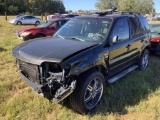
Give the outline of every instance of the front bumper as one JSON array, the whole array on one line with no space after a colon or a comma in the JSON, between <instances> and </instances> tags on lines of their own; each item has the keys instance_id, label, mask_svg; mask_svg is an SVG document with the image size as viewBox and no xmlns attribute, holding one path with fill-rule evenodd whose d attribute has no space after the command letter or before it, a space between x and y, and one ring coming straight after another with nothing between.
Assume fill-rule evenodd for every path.
<instances>
[{"instance_id":1,"label":"front bumper","mask_svg":"<svg viewBox=\"0 0 160 120\"><path fill-rule=\"evenodd\" d=\"M16 21L10 20L9 23L12 24L16 24Z\"/></svg>"},{"instance_id":2,"label":"front bumper","mask_svg":"<svg viewBox=\"0 0 160 120\"><path fill-rule=\"evenodd\" d=\"M32 38L31 34L29 34L25 36L21 36L19 32L16 32L16 36L20 39L25 41L31 39Z\"/></svg>"},{"instance_id":3,"label":"front bumper","mask_svg":"<svg viewBox=\"0 0 160 120\"><path fill-rule=\"evenodd\" d=\"M40 85L34 82L33 82L27 78L20 72L19 73L21 77L33 90L33 91L42 96L48 99L53 101L54 102L59 102L61 101L71 94L74 90L76 85L76 81L73 81L69 87L65 88L62 86L57 90L55 95L53 96L54 95L50 95L50 91L46 91L46 87L48 90L49 85L48 87L48 84Z\"/></svg>"},{"instance_id":4,"label":"front bumper","mask_svg":"<svg viewBox=\"0 0 160 120\"><path fill-rule=\"evenodd\" d=\"M31 81L27 78L20 72L19 71L20 76L32 89L37 93L42 95L41 92L42 94L42 89L43 85L39 85Z\"/></svg>"}]
</instances>

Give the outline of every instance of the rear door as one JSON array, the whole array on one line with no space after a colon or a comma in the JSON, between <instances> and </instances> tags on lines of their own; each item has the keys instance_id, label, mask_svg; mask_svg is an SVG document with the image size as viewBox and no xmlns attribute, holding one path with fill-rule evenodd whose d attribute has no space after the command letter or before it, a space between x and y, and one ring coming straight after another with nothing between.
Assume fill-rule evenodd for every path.
<instances>
[{"instance_id":1,"label":"rear door","mask_svg":"<svg viewBox=\"0 0 160 120\"><path fill-rule=\"evenodd\" d=\"M144 41L145 37L144 29L143 28L140 22L137 18L138 17L133 16L131 17L129 17L130 30L131 32L130 31L131 36L131 40L132 44L130 48L130 52L131 50L130 55L131 55L130 59L130 63L134 63L138 61L142 45Z\"/></svg>"}]
</instances>

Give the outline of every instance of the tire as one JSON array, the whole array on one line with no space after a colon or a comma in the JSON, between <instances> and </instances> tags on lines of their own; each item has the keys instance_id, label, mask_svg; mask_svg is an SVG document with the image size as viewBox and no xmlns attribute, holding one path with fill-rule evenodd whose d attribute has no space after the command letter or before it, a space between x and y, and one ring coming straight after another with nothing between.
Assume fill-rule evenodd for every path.
<instances>
[{"instance_id":1,"label":"tire","mask_svg":"<svg viewBox=\"0 0 160 120\"><path fill-rule=\"evenodd\" d=\"M17 21L17 25L22 25L22 22L21 21Z\"/></svg>"},{"instance_id":2,"label":"tire","mask_svg":"<svg viewBox=\"0 0 160 120\"><path fill-rule=\"evenodd\" d=\"M41 22L37 21L36 20L35 25L39 25L40 23Z\"/></svg>"},{"instance_id":3,"label":"tire","mask_svg":"<svg viewBox=\"0 0 160 120\"><path fill-rule=\"evenodd\" d=\"M149 52L146 48L142 53L140 57L138 67L140 71L142 71L146 69L148 65L149 59Z\"/></svg>"},{"instance_id":4,"label":"tire","mask_svg":"<svg viewBox=\"0 0 160 120\"><path fill-rule=\"evenodd\" d=\"M34 38L46 37L44 35L40 34L36 35Z\"/></svg>"},{"instance_id":5,"label":"tire","mask_svg":"<svg viewBox=\"0 0 160 120\"><path fill-rule=\"evenodd\" d=\"M70 98L70 104L75 111L82 113L82 114L87 113L95 108L99 101L100 101L103 94L104 88L104 76L99 72L91 72L88 74L83 74L83 77L82 75L78 78L75 90L74 91L71 95Z\"/></svg>"}]
</instances>

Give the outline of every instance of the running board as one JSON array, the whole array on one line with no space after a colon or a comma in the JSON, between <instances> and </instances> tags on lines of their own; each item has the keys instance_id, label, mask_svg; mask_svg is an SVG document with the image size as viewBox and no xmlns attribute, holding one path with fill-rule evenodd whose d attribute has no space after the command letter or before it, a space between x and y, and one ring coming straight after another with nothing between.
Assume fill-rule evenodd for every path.
<instances>
[{"instance_id":1,"label":"running board","mask_svg":"<svg viewBox=\"0 0 160 120\"><path fill-rule=\"evenodd\" d=\"M136 65L132 66L129 68L120 73L113 77L107 80L109 82L107 83L112 83L116 81L128 73L132 71L138 67L139 66Z\"/></svg>"}]
</instances>

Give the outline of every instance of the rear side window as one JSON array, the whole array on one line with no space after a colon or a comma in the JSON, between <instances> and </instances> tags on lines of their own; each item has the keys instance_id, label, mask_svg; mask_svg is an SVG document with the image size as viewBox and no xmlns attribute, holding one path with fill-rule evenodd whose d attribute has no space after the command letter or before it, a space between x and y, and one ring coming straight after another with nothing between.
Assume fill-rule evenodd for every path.
<instances>
[{"instance_id":1,"label":"rear side window","mask_svg":"<svg viewBox=\"0 0 160 120\"><path fill-rule=\"evenodd\" d=\"M134 17L130 17L129 19L131 27L131 33L132 37L135 37L140 35L144 33L144 31L143 27L140 23L138 19Z\"/></svg>"},{"instance_id":2,"label":"rear side window","mask_svg":"<svg viewBox=\"0 0 160 120\"><path fill-rule=\"evenodd\" d=\"M146 33L150 32L150 28L148 24L148 23L145 18L141 17L139 19L140 23L141 22L143 29L145 32L145 33L148 32Z\"/></svg>"}]
</instances>

